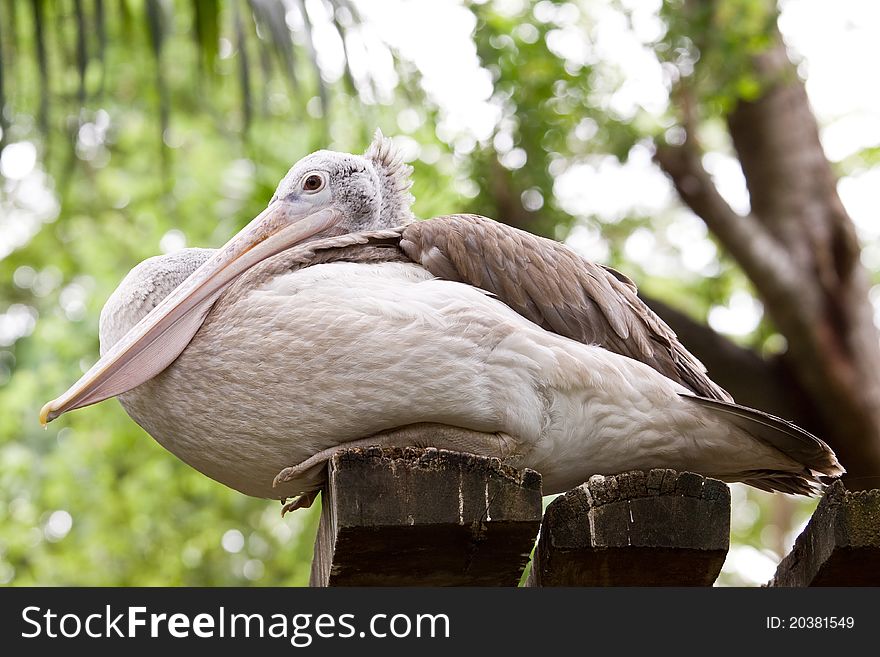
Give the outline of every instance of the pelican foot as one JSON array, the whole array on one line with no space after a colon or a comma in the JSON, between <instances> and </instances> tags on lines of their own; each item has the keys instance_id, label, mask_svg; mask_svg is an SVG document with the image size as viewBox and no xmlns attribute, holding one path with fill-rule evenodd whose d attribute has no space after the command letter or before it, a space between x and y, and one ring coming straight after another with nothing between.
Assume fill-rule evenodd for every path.
<instances>
[{"instance_id":1,"label":"pelican foot","mask_svg":"<svg viewBox=\"0 0 880 657\"><path fill-rule=\"evenodd\" d=\"M299 509L310 508L314 502L317 496L320 491L313 491L311 492L301 494L284 503L281 512L281 516L284 517L286 513L295 511Z\"/></svg>"},{"instance_id":2,"label":"pelican foot","mask_svg":"<svg viewBox=\"0 0 880 657\"><path fill-rule=\"evenodd\" d=\"M348 442L320 451L300 463L283 469L274 478L273 487L304 476L311 469L324 466L334 454L347 449L378 446L383 447L435 447L499 458L504 462L516 467L522 456L518 449L520 443L506 433L486 433L462 428L430 423L421 423L389 430L369 437Z\"/></svg>"},{"instance_id":3,"label":"pelican foot","mask_svg":"<svg viewBox=\"0 0 880 657\"><path fill-rule=\"evenodd\" d=\"M343 450L351 448L374 446L384 446L384 441L377 437L371 437L366 439L356 440L323 450L315 454L298 464L284 468L275 477L273 481L273 488L304 475L313 468L323 466L336 453Z\"/></svg>"}]
</instances>

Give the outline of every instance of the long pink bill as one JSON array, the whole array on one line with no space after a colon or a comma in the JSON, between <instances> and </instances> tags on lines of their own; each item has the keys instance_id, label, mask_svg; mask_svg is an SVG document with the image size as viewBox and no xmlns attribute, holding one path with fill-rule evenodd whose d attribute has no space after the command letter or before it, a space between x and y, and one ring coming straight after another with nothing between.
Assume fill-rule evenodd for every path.
<instances>
[{"instance_id":1,"label":"long pink bill","mask_svg":"<svg viewBox=\"0 0 880 657\"><path fill-rule=\"evenodd\" d=\"M340 213L332 207L315 211L296 202L276 201L254 219L138 323L71 387L60 396L44 405L40 413L40 422L44 425L68 411L95 403L126 392L157 375L170 365L185 348L198 330L217 298L240 274L267 258L331 229L340 220Z\"/></svg>"}]
</instances>

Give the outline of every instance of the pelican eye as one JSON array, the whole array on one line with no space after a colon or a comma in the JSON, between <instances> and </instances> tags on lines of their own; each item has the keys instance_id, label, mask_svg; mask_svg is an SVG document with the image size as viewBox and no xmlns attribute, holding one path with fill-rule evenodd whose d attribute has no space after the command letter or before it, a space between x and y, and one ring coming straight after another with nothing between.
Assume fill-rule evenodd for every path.
<instances>
[{"instance_id":1,"label":"pelican eye","mask_svg":"<svg viewBox=\"0 0 880 657\"><path fill-rule=\"evenodd\" d=\"M302 185L303 190L309 192L317 192L323 189L326 183L324 177L317 173L310 173L303 178Z\"/></svg>"}]
</instances>

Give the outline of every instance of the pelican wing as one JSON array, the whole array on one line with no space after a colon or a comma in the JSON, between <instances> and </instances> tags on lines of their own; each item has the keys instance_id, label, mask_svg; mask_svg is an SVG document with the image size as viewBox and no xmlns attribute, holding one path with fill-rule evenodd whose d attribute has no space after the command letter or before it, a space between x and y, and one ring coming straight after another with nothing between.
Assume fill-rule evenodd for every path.
<instances>
[{"instance_id":1,"label":"pelican wing","mask_svg":"<svg viewBox=\"0 0 880 657\"><path fill-rule=\"evenodd\" d=\"M615 270L588 261L560 243L534 235L477 215L450 215L410 224L403 228L400 247L407 256L439 277L473 285L488 291L525 317L544 328L580 342L599 345L608 350L641 361L701 396L722 401L732 401L730 395L707 376L705 368L679 341L673 330L639 299L633 282Z\"/></svg>"}]
</instances>

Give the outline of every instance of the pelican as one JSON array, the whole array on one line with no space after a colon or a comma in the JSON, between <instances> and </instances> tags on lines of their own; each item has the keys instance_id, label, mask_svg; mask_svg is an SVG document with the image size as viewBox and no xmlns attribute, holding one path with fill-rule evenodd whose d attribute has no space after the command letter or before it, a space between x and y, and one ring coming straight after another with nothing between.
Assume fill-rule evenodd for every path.
<instances>
[{"instance_id":1,"label":"pelican","mask_svg":"<svg viewBox=\"0 0 880 657\"><path fill-rule=\"evenodd\" d=\"M118 395L127 413L163 446L202 473L248 495L294 501L294 508L310 504L326 477L323 465L336 450L358 445L436 446L501 458L542 473L545 494L566 491L593 475L659 467L694 471L726 481L741 481L763 489L810 495L826 477L845 472L823 441L783 419L734 404L663 322L637 298L635 285L622 274L588 261L561 244L473 215L451 215L418 222L411 212L410 171L389 140L379 133L363 156L319 150L296 163L280 183L267 208L219 250L190 249L145 260L129 273L104 306L100 321L101 358L74 385L40 411L43 424L71 410Z\"/></svg>"}]
</instances>

